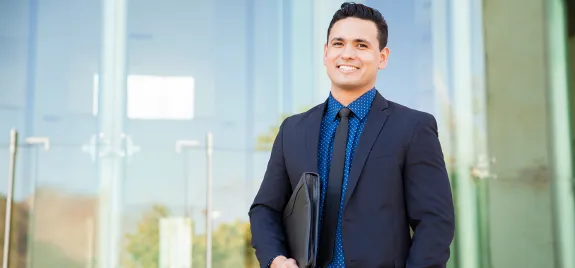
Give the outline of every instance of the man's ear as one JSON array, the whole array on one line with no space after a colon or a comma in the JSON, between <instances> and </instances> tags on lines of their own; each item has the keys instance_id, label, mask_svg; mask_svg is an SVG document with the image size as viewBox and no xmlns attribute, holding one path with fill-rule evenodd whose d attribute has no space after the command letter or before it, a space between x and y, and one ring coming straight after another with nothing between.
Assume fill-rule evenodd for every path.
<instances>
[{"instance_id":1,"label":"man's ear","mask_svg":"<svg viewBox=\"0 0 575 268\"><path fill-rule=\"evenodd\" d=\"M390 52L389 48L387 47L385 47L385 48L381 50L380 55L380 63L379 61L378 67L380 70L384 69L387 65L388 60Z\"/></svg>"}]
</instances>

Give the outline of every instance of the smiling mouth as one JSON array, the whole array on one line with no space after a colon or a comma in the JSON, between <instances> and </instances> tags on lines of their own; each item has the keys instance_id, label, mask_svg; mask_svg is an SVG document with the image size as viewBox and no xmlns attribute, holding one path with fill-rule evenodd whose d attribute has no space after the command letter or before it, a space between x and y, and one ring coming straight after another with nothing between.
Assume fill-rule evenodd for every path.
<instances>
[{"instance_id":1,"label":"smiling mouth","mask_svg":"<svg viewBox=\"0 0 575 268\"><path fill-rule=\"evenodd\" d=\"M359 69L359 68L354 66L348 65L339 65L338 68L340 71L347 72L352 72Z\"/></svg>"}]
</instances>

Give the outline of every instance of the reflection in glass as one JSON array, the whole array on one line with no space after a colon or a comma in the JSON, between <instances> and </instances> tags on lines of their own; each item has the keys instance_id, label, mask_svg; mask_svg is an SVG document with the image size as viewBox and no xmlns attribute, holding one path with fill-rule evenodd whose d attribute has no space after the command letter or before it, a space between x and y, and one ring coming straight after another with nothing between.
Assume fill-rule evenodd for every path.
<instances>
[{"instance_id":1,"label":"reflection in glass","mask_svg":"<svg viewBox=\"0 0 575 268\"><path fill-rule=\"evenodd\" d=\"M194 91L195 81L193 77L158 76L142 75L129 75L127 79L127 116L129 119L152 120L191 120L194 116ZM98 116L99 96L99 74L94 75L93 115Z\"/></svg>"}]
</instances>

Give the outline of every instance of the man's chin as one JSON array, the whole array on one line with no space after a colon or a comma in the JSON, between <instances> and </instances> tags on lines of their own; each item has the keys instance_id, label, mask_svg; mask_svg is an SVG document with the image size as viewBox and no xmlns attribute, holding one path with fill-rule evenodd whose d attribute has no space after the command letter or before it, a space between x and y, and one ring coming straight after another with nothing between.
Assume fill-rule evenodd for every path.
<instances>
[{"instance_id":1,"label":"man's chin","mask_svg":"<svg viewBox=\"0 0 575 268\"><path fill-rule=\"evenodd\" d=\"M348 91L352 91L357 90L363 87L364 85L361 84L356 81L341 81L343 82L334 83L334 85L338 88L342 90Z\"/></svg>"}]
</instances>

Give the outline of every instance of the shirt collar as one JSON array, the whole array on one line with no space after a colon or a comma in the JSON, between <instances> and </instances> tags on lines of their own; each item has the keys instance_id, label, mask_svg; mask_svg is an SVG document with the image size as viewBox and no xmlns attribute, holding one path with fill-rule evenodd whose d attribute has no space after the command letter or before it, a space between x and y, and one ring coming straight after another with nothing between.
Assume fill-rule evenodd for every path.
<instances>
[{"instance_id":1,"label":"shirt collar","mask_svg":"<svg viewBox=\"0 0 575 268\"><path fill-rule=\"evenodd\" d=\"M375 87L362 95L347 106L352 112L353 114L361 120L363 120L369 112L372 103L376 92ZM327 105L326 116L335 120L340 109L345 106L340 103L333 97L331 92L328 98Z\"/></svg>"}]
</instances>

